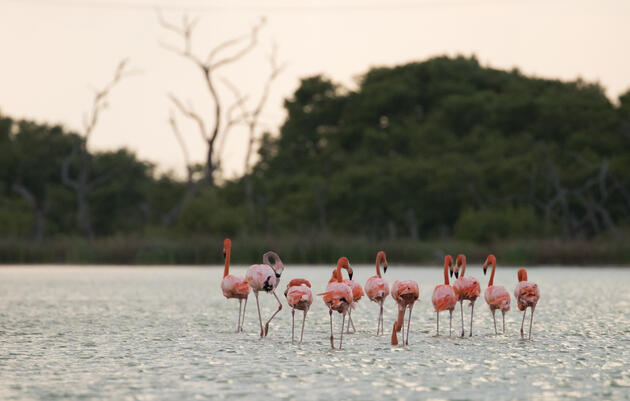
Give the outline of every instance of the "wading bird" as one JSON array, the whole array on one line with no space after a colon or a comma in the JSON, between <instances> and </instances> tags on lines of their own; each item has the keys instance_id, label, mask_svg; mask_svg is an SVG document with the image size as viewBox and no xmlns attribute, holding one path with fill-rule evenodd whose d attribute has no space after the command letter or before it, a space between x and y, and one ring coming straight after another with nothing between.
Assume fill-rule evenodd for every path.
<instances>
[{"instance_id":1,"label":"wading bird","mask_svg":"<svg viewBox=\"0 0 630 401\"><path fill-rule=\"evenodd\" d=\"M470 301L469 306L471 306L470 335L472 338L472 329L474 310L474 304L480 293L480 285L477 279L470 277L464 277L466 269L466 256L460 253L457 257L457 263L454 272L456 279L453 284L453 287L460 303L462 328L461 337L464 337L463 303L464 299ZM461 266L461 277L459 277L459 270Z\"/></svg>"},{"instance_id":2,"label":"wading bird","mask_svg":"<svg viewBox=\"0 0 630 401\"><path fill-rule=\"evenodd\" d=\"M392 284L391 294L398 305L398 317L393 327L391 342L392 345L397 345L398 341L396 333L402 329L402 336L403 346L408 345L408 340L410 328L411 315L414 304L419 299L419 288L418 283L412 280L397 281ZM405 339L404 322L404 317L407 308L409 309L409 313L407 329L407 336Z\"/></svg>"},{"instance_id":3,"label":"wading bird","mask_svg":"<svg viewBox=\"0 0 630 401\"><path fill-rule=\"evenodd\" d=\"M388 266L385 251L378 251L376 258L376 275L369 278L365 285L365 290L369 299L379 304L380 308L379 316L377 326L377 331L376 335L383 334L383 302L390 292L388 282L381 277L380 266L383 263L383 272L386 272Z\"/></svg>"},{"instance_id":4,"label":"wading bird","mask_svg":"<svg viewBox=\"0 0 630 401\"><path fill-rule=\"evenodd\" d=\"M294 317L296 309L303 311L303 319L300 338L300 345L302 342L306 315L312 303L312 296L311 285L309 281L305 279L298 279L300 278L291 280L288 284L284 294L287 299L288 304L292 309L292 345L294 342Z\"/></svg>"},{"instance_id":5,"label":"wading bird","mask_svg":"<svg viewBox=\"0 0 630 401\"><path fill-rule=\"evenodd\" d=\"M282 308L281 301L275 293L275 289L279 283L280 278L284 268L282 261L277 253L270 251L263 255L263 264L256 264L251 266L246 273L245 279L254 292L256 299L261 332L260 331L261 338L267 335L270 322ZM262 320L259 303L258 294L259 291L264 291L273 294L278 303L278 309L269 319L266 323L263 330ZM273 263L271 263L270 258L273 258Z\"/></svg>"},{"instance_id":6,"label":"wading bird","mask_svg":"<svg viewBox=\"0 0 630 401\"><path fill-rule=\"evenodd\" d=\"M450 255L446 255L444 259L444 268L443 272L444 276L444 284L438 285L435 288L432 295L432 301L437 317L437 334L439 337L439 313L442 311L449 310L449 336L451 335L452 319L453 311L458 299L452 286L449 285L449 271L452 275L453 264L453 260Z\"/></svg>"},{"instance_id":7,"label":"wading bird","mask_svg":"<svg viewBox=\"0 0 630 401\"><path fill-rule=\"evenodd\" d=\"M250 287L244 278L242 278L229 274L231 247L231 240L227 237L224 241L223 252L225 263L223 278L221 284L221 288L224 296L228 299L239 299L239 314L236 332L243 332L242 325L244 321L246 307L248 296L250 291ZM242 320L241 317L241 309L243 302L245 299L245 304L242 313Z\"/></svg>"},{"instance_id":8,"label":"wading bird","mask_svg":"<svg viewBox=\"0 0 630 401\"><path fill-rule=\"evenodd\" d=\"M487 258L483 265L484 276L489 265L492 264L492 270L487 287L484 293L484 298L489 307L492 314L494 323L495 335L498 334L496 324L495 313L497 309L501 311L503 320L503 334L505 334L505 313L510 310L510 303L511 299L509 294L503 286L495 286L493 283L496 267L496 257L491 253Z\"/></svg>"},{"instance_id":9,"label":"wading bird","mask_svg":"<svg viewBox=\"0 0 630 401\"><path fill-rule=\"evenodd\" d=\"M332 319L332 314L334 310L342 314L342 325L341 329L339 349L343 348L342 347L343 334L345 322L345 317L348 310L352 305L353 300L353 296L351 288L343 282L342 277L341 268L348 270L350 279L352 278L351 268L349 264L349 260L345 257L341 257L338 261L333 278L328 284L325 292L316 295L323 296L323 301L329 307L330 325L331 332L330 336L331 348L334 348L334 343Z\"/></svg>"},{"instance_id":10,"label":"wading bird","mask_svg":"<svg viewBox=\"0 0 630 401\"><path fill-rule=\"evenodd\" d=\"M521 337L524 338L524 332L523 328L527 307L531 307L531 315L529 333L529 339L531 340L534 310L540 297L539 289L536 283L530 282L527 281L527 273L526 269L522 268L518 270L518 279L519 281L515 289L514 293L519 310L523 311L523 318L521 328Z\"/></svg>"}]
</instances>

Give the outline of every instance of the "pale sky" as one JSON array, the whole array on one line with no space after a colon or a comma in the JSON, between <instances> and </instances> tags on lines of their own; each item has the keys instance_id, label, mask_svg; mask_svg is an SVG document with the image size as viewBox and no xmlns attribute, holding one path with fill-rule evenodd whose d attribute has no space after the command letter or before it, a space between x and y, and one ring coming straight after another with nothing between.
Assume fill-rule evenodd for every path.
<instances>
[{"instance_id":1,"label":"pale sky","mask_svg":"<svg viewBox=\"0 0 630 401\"><path fill-rule=\"evenodd\" d=\"M113 149L124 146L134 150L140 158L156 163L160 172L172 169L181 174L184 168L182 154L167 122L170 105L165 95L171 91L193 104L197 111L210 110L211 104L199 72L186 61L160 47L159 40L176 44L176 39L159 26L153 6L159 5L168 19L179 22L183 10L202 18L192 42L194 51L202 57L217 43L246 32L263 15L269 21L262 32L258 48L239 64L218 74L231 80L253 99L258 96L269 68L266 58L275 40L280 60L289 63L273 89L262 118L266 129L276 132L285 117L282 102L294 92L301 77L322 73L349 87L353 87L356 77L372 66L390 66L440 55L475 54L483 65L508 69L516 67L525 73L548 78L577 79L600 82L613 100L630 87L630 0L399 0L344 0L336 1L245 0L185 1L161 0L0 0L0 111L8 116L62 124L70 129L81 130L83 113L89 109L94 87L100 87L109 80L120 59L128 57L133 68L143 72L125 80L113 90L110 103L91 139L91 149ZM246 130L240 129L232 132L226 143L225 176L232 177L242 171ZM202 162L205 148L195 128L181 117L180 124L193 158ZM221 89L223 97L230 97L228 89Z\"/></svg>"}]
</instances>

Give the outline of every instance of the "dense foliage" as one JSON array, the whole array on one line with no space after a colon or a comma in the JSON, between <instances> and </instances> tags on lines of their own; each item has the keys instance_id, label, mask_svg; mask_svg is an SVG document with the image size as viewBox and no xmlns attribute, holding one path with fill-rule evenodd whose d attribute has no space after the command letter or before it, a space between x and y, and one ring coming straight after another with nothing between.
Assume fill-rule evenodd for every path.
<instances>
[{"instance_id":1,"label":"dense foliage","mask_svg":"<svg viewBox=\"0 0 630 401\"><path fill-rule=\"evenodd\" d=\"M177 200L187 184L168 176L156 177L150 164L138 160L130 151L92 153L91 173L99 183L89 195L95 235L104 236L119 233L194 235L254 234L299 235L323 233L379 239L404 237L414 239L456 238L484 242L499 238L590 238L603 235L620 238L630 225L630 91L613 104L600 86L582 81L566 82L528 77L517 71L504 71L481 67L475 58L439 58L390 68L373 68L359 80L357 90L348 90L321 76L306 78L285 105L288 116L277 136L266 135L260 143L259 159L251 174L255 202L246 206L243 179L227 181L217 187L201 189L169 228L160 227L161 218ZM46 237L76 234L74 198L71 191L61 183L60 166L81 138L54 127L2 118L0 122L0 237Z\"/></svg>"}]
</instances>

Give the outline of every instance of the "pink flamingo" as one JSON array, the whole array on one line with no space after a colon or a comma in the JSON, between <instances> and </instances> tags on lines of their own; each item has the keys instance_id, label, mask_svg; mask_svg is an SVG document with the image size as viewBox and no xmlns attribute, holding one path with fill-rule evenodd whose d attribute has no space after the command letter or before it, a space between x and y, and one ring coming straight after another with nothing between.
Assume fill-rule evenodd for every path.
<instances>
[{"instance_id":1,"label":"pink flamingo","mask_svg":"<svg viewBox=\"0 0 630 401\"><path fill-rule=\"evenodd\" d=\"M256 264L251 266L246 273L245 279L254 292L256 299L261 332L261 338L268 334L269 325L271 321L282 309L282 304L275 292L284 268L282 261L277 253L270 251L263 255L263 264ZM278 309L269 319L266 323L263 330L262 320L259 303L258 294L259 291L264 291L273 294L278 303ZM270 258L273 258L273 264L271 263Z\"/></svg>"},{"instance_id":2,"label":"pink flamingo","mask_svg":"<svg viewBox=\"0 0 630 401\"><path fill-rule=\"evenodd\" d=\"M365 285L365 289L370 300L379 304L380 308L379 316L377 326L377 334L375 335L383 334L383 303L385 299L389 294L389 283L381 277L380 266L383 263L383 271L386 272L388 266L385 251L378 251L376 258L376 275L369 278Z\"/></svg>"},{"instance_id":3,"label":"pink flamingo","mask_svg":"<svg viewBox=\"0 0 630 401\"><path fill-rule=\"evenodd\" d=\"M489 264L492 264L492 270L487 287L484 293L484 298L492 313L494 323L495 335L498 334L496 324L495 313L497 309L501 310L503 321L503 334L505 334L505 313L510 310L510 305L511 299L509 294L503 286L495 286L493 283L496 267L496 257L491 253L487 258L483 265L483 271L485 276Z\"/></svg>"},{"instance_id":4,"label":"pink flamingo","mask_svg":"<svg viewBox=\"0 0 630 401\"><path fill-rule=\"evenodd\" d=\"M223 278L221 284L221 288L224 296L228 299L234 298L239 300L239 314L236 332L243 332L242 323L244 322L245 312L248 297L250 290L250 288L245 279L229 274L231 246L231 240L227 237L224 241L223 253L225 264ZM244 299L245 301L245 307L242 314L243 317L241 321L241 308Z\"/></svg>"},{"instance_id":5,"label":"pink flamingo","mask_svg":"<svg viewBox=\"0 0 630 401\"><path fill-rule=\"evenodd\" d=\"M529 339L531 340L534 310L540 297L539 289L536 283L530 282L527 281L527 273L526 269L522 268L518 270L518 280L519 280L514 293L519 310L523 311L523 318L521 328L521 337L524 338L524 332L523 328L527 307L531 307L531 315L529 333Z\"/></svg>"},{"instance_id":6,"label":"pink flamingo","mask_svg":"<svg viewBox=\"0 0 630 401\"><path fill-rule=\"evenodd\" d=\"M475 301L479 296L481 291L479 281L472 277L464 277L466 266L466 259L465 255L461 254L457 256L457 264L454 270L454 272L456 279L453 284L453 287L460 303L462 330L461 337L464 337L463 308L463 301L466 300L470 301L471 311L470 336L472 337L472 327L474 311L474 305ZM457 280L460 267L462 268L461 277Z\"/></svg>"},{"instance_id":7,"label":"pink flamingo","mask_svg":"<svg viewBox=\"0 0 630 401\"><path fill-rule=\"evenodd\" d=\"M458 299L452 286L449 285L449 272L452 273L453 263L453 259L450 255L446 255L444 259L444 284L438 285L435 288L432 297L432 301L437 317L437 334L439 337L439 313L442 311L449 310L449 336L451 335L452 319L453 311Z\"/></svg>"},{"instance_id":8,"label":"pink flamingo","mask_svg":"<svg viewBox=\"0 0 630 401\"><path fill-rule=\"evenodd\" d=\"M332 320L333 309L343 315L340 339L339 350L342 346L343 334L345 322L345 317L348 310L352 305L353 299L352 289L346 284L342 280L341 268L348 270L350 278L353 276L350 270L349 260L345 257L340 257L337 263L337 267L333 276L333 278L328 284L325 292L316 295L319 295L323 296L323 300L329 309L331 335L330 336L331 348L334 348L334 344Z\"/></svg>"},{"instance_id":9,"label":"pink flamingo","mask_svg":"<svg viewBox=\"0 0 630 401\"><path fill-rule=\"evenodd\" d=\"M303 319L300 340L300 345L302 342L306 315L312 303L312 296L311 285L308 280L299 278L291 280L288 284L284 294L290 307L292 307L292 345L294 342L294 317L296 309L303 311Z\"/></svg>"},{"instance_id":10,"label":"pink flamingo","mask_svg":"<svg viewBox=\"0 0 630 401\"><path fill-rule=\"evenodd\" d=\"M403 346L408 344L408 340L410 329L411 314L414 304L419 299L419 288L418 283L412 280L397 281L393 283L391 291L392 298L398 303L398 317L396 322L394 323L391 340L391 345L397 345L398 341L396 332L402 330L402 334ZM407 308L409 309L409 313L407 331L407 336L405 339L404 328L404 316Z\"/></svg>"}]
</instances>

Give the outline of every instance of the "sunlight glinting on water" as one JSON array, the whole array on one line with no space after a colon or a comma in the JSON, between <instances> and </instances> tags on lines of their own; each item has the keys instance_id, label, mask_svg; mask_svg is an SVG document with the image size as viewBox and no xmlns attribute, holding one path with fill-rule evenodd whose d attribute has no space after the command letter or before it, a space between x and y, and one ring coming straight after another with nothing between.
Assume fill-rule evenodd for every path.
<instances>
[{"instance_id":1,"label":"sunlight glinting on water","mask_svg":"<svg viewBox=\"0 0 630 401\"><path fill-rule=\"evenodd\" d=\"M599 268L529 268L529 279L539 284L542 295L534 316L533 341L522 341L519 332L522 313L517 310L514 299L506 318L507 335L494 336L491 314L482 296L476 303L472 338L455 336L462 329L458 305L453 316L453 337L448 337L448 313L440 314L441 337L435 337L436 318L429 298L442 276L440 268L399 268L392 264L384 278L391 284L397 279L414 279L420 283L420 303L414 307L408 348L390 346L389 340L396 311L391 297L385 302L385 336L375 337L378 306L363 297L352 314L358 333L344 335L344 350L330 350L328 310L318 296L307 316L303 345L290 345L291 315L283 296L284 308L274 320L267 338L260 340L255 298L250 294L245 321L245 333L235 333L239 302L224 299L220 290L221 270L217 268L164 268L74 267L0 268L0 400L57 399L239 399L264 398L320 400L347 399L549 399L601 398L627 399L630 393L630 312L630 270ZM304 277L312 281L314 294L324 289L332 267L288 267L281 279L279 296L291 278ZM504 285L511 295L516 284L516 269L498 267L494 284ZM260 294L263 320L278 306L270 294ZM374 267L356 267L354 278L364 285ZM466 274L478 277L484 291L487 281L478 266L470 265ZM335 343L339 341L340 315L334 314ZM464 304L466 335L472 309ZM231 273L244 276L245 266L234 266ZM296 311L296 334L301 323L302 311Z\"/></svg>"}]
</instances>

